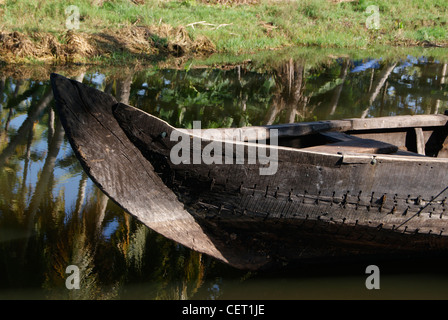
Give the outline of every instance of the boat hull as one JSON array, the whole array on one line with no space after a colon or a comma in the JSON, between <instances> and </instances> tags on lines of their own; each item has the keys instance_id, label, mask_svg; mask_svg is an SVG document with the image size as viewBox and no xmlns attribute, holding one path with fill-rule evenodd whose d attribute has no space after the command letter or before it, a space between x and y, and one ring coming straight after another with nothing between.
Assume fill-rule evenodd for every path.
<instances>
[{"instance_id":1,"label":"boat hull","mask_svg":"<svg viewBox=\"0 0 448 320\"><path fill-rule=\"evenodd\" d=\"M287 220L310 220L350 226L362 226L379 230L385 229L401 234L423 234L443 236L448 235L448 216L446 212L448 191L447 159L425 157L370 154L331 154L303 151L299 149L283 148L269 145L258 147L271 149L276 148L277 157L276 172L270 175L261 175L259 170L261 163L225 164L223 159L220 164L188 163L174 164L170 159L170 151L177 142L169 141L169 136L165 137L164 147L160 147L159 142L152 139L160 131L166 132L168 129L155 124L160 120L130 106L118 105L114 110L115 116L129 138L159 171L164 173L163 179L185 202L201 204L219 216L223 212L266 219ZM203 150L210 141L201 140ZM226 144L233 142L222 142L222 149L227 149ZM192 146L191 154L195 153Z\"/></svg>"},{"instance_id":2,"label":"boat hull","mask_svg":"<svg viewBox=\"0 0 448 320\"><path fill-rule=\"evenodd\" d=\"M392 255L425 252L446 252L448 238L446 204L448 178L444 173L448 168L448 162L443 159L386 155L330 154L276 146L269 143L263 145L231 141L221 141L223 149L229 146L247 156L254 147L275 155L269 164L259 162L227 163L224 158L221 164L193 163L197 148L192 144L190 151L190 161L172 162L171 151L180 140L169 139L175 134L191 140L198 138L138 109L119 103L109 95L58 75L52 75L52 84L59 115L73 149L86 172L102 191L124 209L155 231L187 247L206 254L239 268L258 269L312 259L345 258L355 255ZM260 174L260 168L272 166L275 161L275 171L271 174ZM199 138L199 152L203 152L211 141ZM230 159L236 159L239 154L234 154Z\"/></svg>"}]
</instances>

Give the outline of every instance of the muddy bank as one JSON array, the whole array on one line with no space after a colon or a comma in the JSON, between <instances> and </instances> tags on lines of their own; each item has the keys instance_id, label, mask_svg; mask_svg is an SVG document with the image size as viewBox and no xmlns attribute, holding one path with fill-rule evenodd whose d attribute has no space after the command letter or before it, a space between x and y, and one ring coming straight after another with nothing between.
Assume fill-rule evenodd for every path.
<instances>
[{"instance_id":1,"label":"muddy bank","mask_svg":"<svg viewBox=\"0 0 448 320\"><path fill-rule=\"evenodd\" d=\"M156 61L168 57L180 57L203 56L216 52L214 44L207 38L203 36L192 39L184 26L174 28L169 25L163 24L157 26L131 26L116 30L107 30L93 34L89 34L70 30L59 35L37 32L29 35L18 32L0 32L0 61L7 64L34 61L64 64L68 63L99 62L106 60L126 59L144 62Z\"/></svg>"}]
</instances>

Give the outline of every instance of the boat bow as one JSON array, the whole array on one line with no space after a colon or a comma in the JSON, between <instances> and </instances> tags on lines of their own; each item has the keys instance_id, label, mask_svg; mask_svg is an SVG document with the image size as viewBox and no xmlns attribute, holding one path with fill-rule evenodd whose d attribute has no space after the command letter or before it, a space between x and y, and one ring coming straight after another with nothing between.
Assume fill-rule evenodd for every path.
<instances>
[{"instance_id":1,"label":"boat bow","mask_svg":"<svg viewBox=\"0 0 448 320\"><path fill-rule=\"evenodd\" d=\"M194 250L204 253L237 267L256 268L265 261L253 261L249 264L241 257L224 253L222 247L219 251L213 242L198 223L179 201L176 196L161 180L151 164L128 138L120 127L112 112L113 107L118 103L112 96L77 82L56 74L51 74L51 83L56 103L56 108L74 152L86 172L92 180L109 198L150 228L166 237Z\"/></svg>"}]
</instances>

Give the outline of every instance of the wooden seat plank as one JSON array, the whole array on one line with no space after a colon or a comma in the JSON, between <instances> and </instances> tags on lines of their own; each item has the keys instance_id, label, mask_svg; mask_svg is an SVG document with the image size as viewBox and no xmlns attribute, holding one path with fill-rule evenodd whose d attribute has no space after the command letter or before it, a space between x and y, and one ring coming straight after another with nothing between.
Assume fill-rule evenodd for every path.
<instances>
[{"instance_id":1,"label":"wooden seat plank","mask_svg":"<svg viewBox=\"0 0 448 320\"><path fill-rule=\"evenodd\" d=\"M433 115L410 115L400 116L386 117L382 117L363 119L346 119L351 122L352 130L390 129L403 128L427 127L444 126L447 122L448 118L446 115L438 114Z\"/></svg>"},{"instance_id":2,"label":"wooden seat plank","mask_svg":"<svg viewBox=\"0 0 448 320\"><path fill-rule=\"evenodd\" d=\"M312 146L313 147L303 148L302 150L319 152L330 153L340 153L344 152L355 153L382 154L387 154L394 153L398 151L398 147L394 145L376 140L370 139L364 139L351 136L346 134L332 135L324 135L329 136L334 139L339 137L341 140L337 142L324 145Z\"/></svg>"},{"instance_id":3,"label":"wooden seat plank","mask_svg":"<svg viewBox=\"0 0 448 320\"><path fill-rule=\"evenodd\" d=\"M262 139L269 139L273 129L279 138L291 138L326 132L334 132L357 131L385 129L410 128L436 127L446 125L448 121L448 116L439 114L434 115L413 115L359 119L330 120L311 122L305 122L284 124L261 126L256 126L237 128L217 128L213 130L220 132L222 139L226 140L249 141L256 141ZM199 134L201 130L186 129L185 131L190 134Z\"/></svg>"}]
</instances>

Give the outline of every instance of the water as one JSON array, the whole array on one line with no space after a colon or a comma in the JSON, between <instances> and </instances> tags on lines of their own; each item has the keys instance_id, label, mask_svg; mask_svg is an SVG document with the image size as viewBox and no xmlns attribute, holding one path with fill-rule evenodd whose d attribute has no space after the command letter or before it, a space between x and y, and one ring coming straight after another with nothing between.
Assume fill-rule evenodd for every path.
<instances>
[{"instance_id":1,"label":"water","mask_svg":"<svg viewBox=\"0 0 448 320\"><path fill-rule=\"evenodd\" d=\"M146 227L107 198L88 178L74 155L55 112L49 81L50 69L28 76L20 76L4 71L0 78L0 299L335 299L447 299L448 278L446 257L419 259L411 257L393 261L357 260L329 264L289 266L284 270L267 272L238 270L166 239ZM79 71L56 70L61 73L111 94L121 101L138 107L167 121L177 127L191 128L194 120L201 120L202 128L233 127L356 117L443 113L448 108L447 81L447 62L427 56L409 56L395 60L367 56L363 59L346 57L332 58L318 63L300 59L284 59L262 68L249 64L224 68L161 69L151 68L139 71L87 69ZM81 289L69 291L66 286L66 269L75 260L81 271ZM379 265L381 272L381 286L379 290L366 290L366 267L371 264Z\"/></svg>"}]
</instances>

